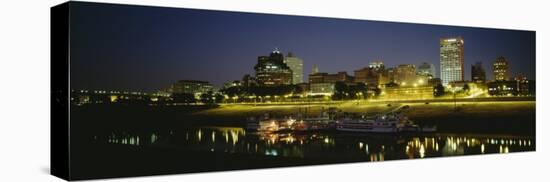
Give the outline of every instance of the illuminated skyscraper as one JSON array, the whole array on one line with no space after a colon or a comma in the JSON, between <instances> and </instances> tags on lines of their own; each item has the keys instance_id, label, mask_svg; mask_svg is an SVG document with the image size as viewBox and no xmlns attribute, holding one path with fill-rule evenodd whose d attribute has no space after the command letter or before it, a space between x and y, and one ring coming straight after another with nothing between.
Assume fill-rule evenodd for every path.
<instances>
[{"instance_id":1,"label":"illuminated skyscraper","mask_svg":"<svg viewBox=\"0 0 550 182\"><path fill-rule=\"evenodd\" d=\"M464 81L464 40L460 37L456 37L454 38L446 38L440 39L440 74L443 85L447 85L451 82L458 81Z\"/></svg>"},{"instance_id":2,"label":"illuminated skyscraper","mask_svg":"<svg viewBox=\"0 0 550 182\"><path fill-rule=\"evenodd\" d=\"M494 80L497 81L505 81L509 80L509 68L508 61L503 57L498 57L493 64L493 72Z\"/></svg>"},{"instance_id":3,"label":"illuminated skyscraper","mask_svg":"<svg viewBox=\"0 0 550 182\"><path fill-rule=\"evenodd\" d=\"M292 70L284 62L284 56L276 49L268 56L258 56L258 62L254 68L256 72L256 77L258 84L267 86L276 85L284 85L292 83Z\"/></svg>"},{"instance_id":4,"label":"illuminated skyscraper","mask_svg":"<svg viewBox=\"0 0 550 182\"><path fill-rule=\"evenodd\" d=\"M294 56L290 51L286 57L285 56L284 62L292 71L292 84L296 84L303 83L303 60L299 58Z\"/></svg>"}]
</instances>

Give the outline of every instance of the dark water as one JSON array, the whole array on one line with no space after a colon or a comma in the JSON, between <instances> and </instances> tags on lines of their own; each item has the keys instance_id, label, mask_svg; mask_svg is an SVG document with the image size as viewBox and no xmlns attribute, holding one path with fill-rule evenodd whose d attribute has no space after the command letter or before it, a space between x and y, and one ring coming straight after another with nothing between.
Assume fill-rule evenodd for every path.
<instances>
[{"instance_id":1,"label":"dark water","mask_svg":"<svg viewBox=\"0 0 550 182\"><path fill-rule=\"evenodd\" d=\"M443 134L439 133L425 134L412 133L408 134L377 134L351 133L332 131L295 133L297 132L275 133L251 132L238 127L199 127L191 129L160 131L136 134L129 131L120 131L107 134L93 136L95 142L100 144L132 146L138 148L151 148L180 149L198 152L210 153L241 154L252 156L269 156L281 158L299 158L309 160L324 159L328 158L335 159L354 159L364 161L380 161L398 159L420 158L495 153L505 153L535 150L535 141L533 137L512 136L453 134Z\"/></svg>"},{"instance_id":2,"label":"dark water","mask_svg":"<svg viewBox=\"0 0 550 182\"><path fill-rule=\"evenodd\" d=\"M532 151L536 149L534 110L509 112L496 114L468 115L458 113L451 115L427 115L422 118L411 118L421 125L437 125L439 133L422 134L416 133L384 134L374 134L339 132L335 131L292 133L263 133L246 131L238 126L245 126L243 119L248 115L248 111L214 115L196 115L206 108L173 107L131 107L111 105L91 106L71 108L71 135L70 148L71 174L74 179L86 179L203 172L311 165L421 158Z\"/></svg>"}]
</instances>

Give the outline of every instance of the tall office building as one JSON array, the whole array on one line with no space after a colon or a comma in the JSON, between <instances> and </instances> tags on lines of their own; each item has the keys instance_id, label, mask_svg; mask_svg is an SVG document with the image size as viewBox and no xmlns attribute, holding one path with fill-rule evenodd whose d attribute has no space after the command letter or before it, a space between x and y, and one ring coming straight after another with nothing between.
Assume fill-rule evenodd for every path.
<instances>
[{"instance_id":1,"label":"tall office building","mask_svg":"<svg viewBox=\"0 0 550 182\"><path fill-rule=\"evenodd\" d=\"M503 57L498 57L493 64L493 72L494 80L497 81L508 81L509 79L509 68L508 61Z\"/></svg>"},{"instance_id":2,"label":"tall office building","mask_svg":"<svg viewBox=\"0 0 550 182\"><path fill-rule=\"evenodd\" d=\"M486 75L485 71L482 66L482 63L480 62L476 62L476 64L471 66L471 78L472 82L479 83L485 83L486 81Z\"/></svg>"},{"instance_id":3,"label":"tall office building","mask_svg":"<svg viewBox=\"0 0 550 182\"><path fill-rule=\"evenodd\" d=\"M284 56L276 49L268 56L258 56L258 62L254 68L256 72L256 79L258 84L268 86L292 84L292 70L284 62Z\"/></svg>"},{"instance_id":4,"label":"tall office building","mask_svg":"<svg viewBox=\"0 0 550 182\"><path fill-rule=\"evenodd\" d=\"M303 60L299 58L294 56L290 51L286 57L285 56L284 62L292 71L292 84L296 84L303 83Z\"/></svg>"},{"instance_id":5,"label":"tall office building","mask_svg":"<svg viewBox=\"0 0 550 182\"><path fill-rule=\"evenodd\" d=\"M424 62L418 66L417 70L417 74L422 76L426 76L426 77L431 79L436 77L436 72L434 64L431 64L429 63Z\"/></svg>"},{"instance_id":6,"label":"tall office building","mask_svg":"<svg viewBox=\"0 0 550 182\"><path fill-rule=\"evenodd\" d=\"M456 37L454 38L444 38L440 39L440 74L443 85L447 85L451 82L458 81L464 81L464 40L460 37Z\"/></svg>"}]
</instances>

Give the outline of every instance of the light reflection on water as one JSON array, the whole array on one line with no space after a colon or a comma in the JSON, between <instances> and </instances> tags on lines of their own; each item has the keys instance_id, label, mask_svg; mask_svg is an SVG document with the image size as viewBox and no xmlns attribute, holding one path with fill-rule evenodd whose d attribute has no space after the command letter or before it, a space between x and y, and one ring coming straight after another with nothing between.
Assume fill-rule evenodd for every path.
<instances>
[{"instance_id":1,"label":"light reflection on water","mask_svg":"<svg viewBox=\"0 0 550 182\"><path fill-rule=\"evenodd\" d=\"M442 156L451 156L471 154L502 153L525 151L531 151L535 149L534 140L528 137L503 137L481 136L440 135L436 134L428 135L407 135L403 136L389 135L381 135L354 133L322 132L298 133L270 133L248 132L242 128L228 127L206 127L166 132L155 132L145 135L132 135L127 132L117 133L112 133L103 140L95 136L95 141L113 144L154 147L179 147L195 151L234 153L241 153L257 155L308 158L349 158L364 159L370 161L384 161L385 159L420 158Z\"/></svg>"}]
</instances>

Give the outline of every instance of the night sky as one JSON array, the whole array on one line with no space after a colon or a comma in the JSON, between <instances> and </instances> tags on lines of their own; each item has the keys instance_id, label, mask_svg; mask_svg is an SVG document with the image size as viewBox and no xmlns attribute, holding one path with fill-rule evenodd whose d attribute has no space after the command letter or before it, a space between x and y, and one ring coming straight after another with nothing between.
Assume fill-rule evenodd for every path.
<instances>
[{"instance_id":1,"label":"night sky","mask_svg":"<svg viewBox=\"0 0 550 182\"><path fill-rule=\"evenodd\" d=\"M71 10L71 88L77 89L133 90L152 91L163 89L178 80L189 79L209 81L219 88L225 81L240 80L244 74L254 75L253 67L256 63L258 56L267 55L277 46L285 55L289 51L304 60L304 81L310 72L313 64L317 64L321 72L333 73L346 70L352 76L354 70L367 66L369 62L380 58L388 68L401 64L414 64L418 66L422 61L434 64L439 78L439 39L444 37L461 36L465 42L465 79L470 80L471 65L478 61L482 62L487 74L487 79L492 79L491 63L499 56L505 56L511 65L511 77L519 72L526 74L530 80L535 78L535 32L523 31L413 24L307 17L228 12L171 8L113 5L86 3L73 3Z\"/></svg>"}]
</instances>

